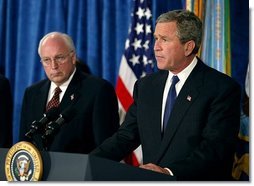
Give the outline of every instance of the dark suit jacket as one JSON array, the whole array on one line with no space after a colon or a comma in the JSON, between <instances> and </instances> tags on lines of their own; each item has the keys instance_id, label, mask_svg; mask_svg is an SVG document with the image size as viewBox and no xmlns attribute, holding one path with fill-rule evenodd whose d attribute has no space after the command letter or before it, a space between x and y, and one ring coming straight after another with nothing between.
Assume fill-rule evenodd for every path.
<instances>
[{"instance_id":1,"label":"dark suit jacket","mask_svg":"<svg viewBox=\"0 0 254 186\"><path fill-rule=\"evenodd\" d=\"M0 147L4 148L8 148L11 147L12 143L12 120L13 104L11 91L10 84L8 79L1 75L0 76Z\"/></svg>"},{"instance_id":2,"label":"dark suit jacket","mask_svg":"<svg viewBox=\"0 0 254 186\"><path fill-rule=\"evenodd\" d=\"M119 125L118 107L117 98L113 87L109 82L81 72L77 69L64 95L59 107L61 114L66 108L71 107L76 110L76 111L71 120L63 125L58 133L53 138L46 141L47 150L52 151L79 153L88 153L110 136L118 129ZM25 137L25 133L29 131L31 125L34 120L40 120L44 114L50 84L50 80L43 80L27 88L24 95L22 108L20 128L20 141L25 140L30 141ZM33 136L33 141L40 150L43 149L43 142L41 139L41 134Z\"/></svg>"},{"instance_id":3,"label":"dark suit jacket","mask_svg":"<svg viewBox=\"0 0 254 186\"><path fill-rule=\"evenodd\" d=\"M172 112L163 139L161 135L161 110L162 100L165 83L168 75L168 71L160 71L137 81L134 88L134 102L127 113L125 122L121 126L119 131L111 138L106 140L104 144L92 152L91 154L116 160L121 160L125 154L130 152L141 143L142 147L144 164L149 162L171 169L177 180L230 180L233 161L232 160L240 122L240 87L237 83L227 76L205 65L202 61L198 60L197 64L187 79L180 92L177 98Z\"/></svg>"}]
</instances>

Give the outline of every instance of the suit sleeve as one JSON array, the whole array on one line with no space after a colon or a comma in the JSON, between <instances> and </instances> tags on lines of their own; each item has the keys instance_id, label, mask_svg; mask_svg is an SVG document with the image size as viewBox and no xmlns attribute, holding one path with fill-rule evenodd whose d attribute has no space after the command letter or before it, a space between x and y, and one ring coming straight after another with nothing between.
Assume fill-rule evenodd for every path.
<instances>
[{"instance_id":1,"label":"suit sleeve","mask_svg":"<svg viewBox=\"0 0 254 186\"><path fill-rule=\"evenodd\" d=\"M93 109L93 128L96 146L100 145L105 139L111 136L116 132L119 127L119 123L118 106L117 99L113 86L107 82L102 85L97 93Z\"/></svg>"},{"instance_id":2,"label":"suit sleeve","mask_svg":"<svg viewBox=\"0 0 254 186\"><path fill-rule=\"evenodd\" d=\"M27 125L26 113L28 113L27 110L28 109L27 104L27 100L26 102L28 95L28 89L26 89L24 95L22 103L22 105L20 119L20 124L19 137L19 141L25 141L29 140L25 137L26 131L27 133L29 129Z\"/></svg>"},{"instance_id":3,"label":"suit sleeve","mask_svg":"<svg viewBox=\"0 0 254 186\"><path fill-rule=\"evenodd\" d=\"M105 140L102 145L101 145L91 152L90 154L93 155L101 157L110 159L116 161L120 161L127 155L137 148L140 144L140 140L139 136L137 123L136 112L137 107L135 101L134 102L130 107L126 115L125 120L115 134L111 137ZM134 88L134 93L136 89L137 88Z\"/></svg>"},{"instance_id":4,"label":"suit sleeve","mask_svg":"<svg viewBox=\"0 0 254 186\"><path fill-rule=\"evenodd\" d=\"M12 144L12 118L13 104L11 91L10 84L8 80L9 79L1 78L0 81L0 111L1 115L0 124L0 147L2 147L6 148L11 146Z\"/></svg>"}]
</instances>

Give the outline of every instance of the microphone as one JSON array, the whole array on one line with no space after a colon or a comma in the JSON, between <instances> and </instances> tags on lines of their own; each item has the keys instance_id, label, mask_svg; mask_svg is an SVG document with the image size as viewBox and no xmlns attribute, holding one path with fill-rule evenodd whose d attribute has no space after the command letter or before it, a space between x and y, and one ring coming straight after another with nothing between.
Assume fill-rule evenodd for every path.
<instances>
[{"instance_id":1,"label":"microphone","mask_svg":"<svg viewBox=\"0 0 254 186\"><path fill-rule=\"evenodd\" d=\"M49 123L43 136L41 137L44 139L45 139L50 136L51 136L57 132L63 124L67 123L68 122L72 119L76 112L76 109L74 109L70 107L69 107L63 111L56 120L52 122L52 121Z\"/></svg>"},{"instance_id":2,"label":"microphone","mask_svg":"<svg viewBox=\"0 0 254 186\"><path fill-rule=\"evenodd\" d=\"M59 113L59 109L56 107L54 107L50 109L45 113L44 113L42 118L38 121L37 120L33 121L30 127L30 130L24 135L29 138L30 138L36 133L42 129L46 124L53 120L57 117Z\"/></svg>"}]
</instances>

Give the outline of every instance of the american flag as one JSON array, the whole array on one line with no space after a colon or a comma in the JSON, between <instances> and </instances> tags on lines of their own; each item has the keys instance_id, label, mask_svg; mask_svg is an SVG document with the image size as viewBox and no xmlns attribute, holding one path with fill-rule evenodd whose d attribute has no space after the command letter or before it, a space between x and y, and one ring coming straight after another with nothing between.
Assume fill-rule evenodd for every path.
<instances>
[{"instance_id":1,"label":"american flag","mask_svg":"<svg viewBox=\"0 0 254 186\"><path fill-rule=\"evenodd\" d=\"M152 16L150 6L150 2L147 0L134 0L132 13L131 18L131 24L129 28L129 32L128 37L125 43L125 50L123 55L121 61L116 87L116 92L118 97L119 107L119 111L121 123L124 119L126 112L133 101L132 95L133 91L134 84L136 80L154 71L153 53L152 38L153 34L152 29ZM132 165L137 166L142 163L142 158L141 145L128 157L125 160L125 162Z\"/></svg>"}]
</instances>

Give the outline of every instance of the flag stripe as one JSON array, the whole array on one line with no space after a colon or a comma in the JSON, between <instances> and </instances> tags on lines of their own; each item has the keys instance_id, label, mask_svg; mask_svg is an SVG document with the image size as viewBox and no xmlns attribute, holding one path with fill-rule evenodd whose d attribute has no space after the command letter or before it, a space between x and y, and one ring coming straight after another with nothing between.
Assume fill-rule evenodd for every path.
<instances>
[{"instance_id":1,"label":"flag stripe","mask_svg":"<svg viewBox=\"0 0 254 186\"><path fill-rule=\"evenodd\" d=\"M124 83L126 88L129 92L132 97L133 90L133 87L137 79L135 74L132 70L128 64L127 60L126 60L125 56L123 56L121 62L119 71L119 75Z\"/></svg>"},{"instance_id":2,"label":"flag stripe","mask_svg":"<svg viewBox=\"0 0 254 186\"><path fill-rule=\"evenodd\" d=\"M135 153L131 153L129 156L125 157L124 161L128 164L130 164L134 166L139 166L140 165L139 161L138 161L136 156Z\"/></svg>"},{"instance_id":3,"label":"flag stripe","mask_svg":"<svg viewBox=\"0 0 254 186\"><path fill-rule=\"evenodd\" d=\"M132 19L129 31L128 37L125 43L125 50L121 60L117 82L116 87L116 92L118 97L119 109L120 122L122 122L128 109L133 102L133 90L135 82L140 78L154 71L153 53L152 42L152 16L151 11L148 0L136 0L132 3L134 3L133 11L131 14ZM142 163L142 150L140 145L134 152L124 159L125 162L132 165L137 166Z\"/></svg>"},{"instance_id":4,"label":"flag stripe","mask_svg":"<svg viewBox=\"0 0 254 186\"><path fill-rule=\"evenodd\" d=\"M119 100L125 111L127 111L127 110L132 103L133 101L133 99L125 85L122 80L121 77L118 77L117 82L116 94L117 94Z\"/></svg>"}]
</instances>

